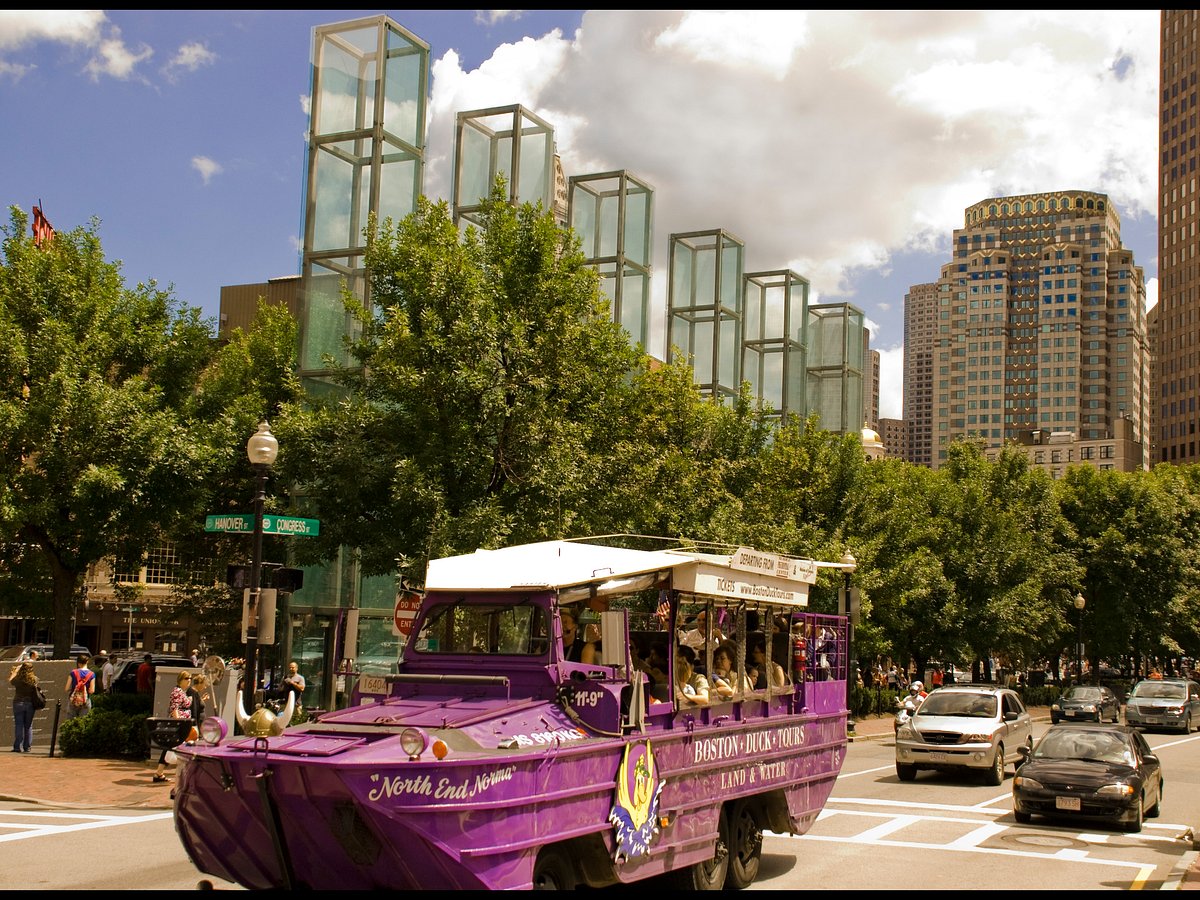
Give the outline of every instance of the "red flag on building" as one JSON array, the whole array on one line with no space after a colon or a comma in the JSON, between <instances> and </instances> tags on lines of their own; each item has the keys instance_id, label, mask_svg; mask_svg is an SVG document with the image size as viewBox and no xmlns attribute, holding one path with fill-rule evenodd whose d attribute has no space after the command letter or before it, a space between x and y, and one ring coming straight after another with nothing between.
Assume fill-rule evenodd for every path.
<instances>
[{"instance_id":1,"label":"red flag on building","mask_svg":"<svg viewBox=\"0 0 1200 900\"><path fill-rule=\"evenodd\" d=\"M47 242L53 238L55 233L53 228L44 215L40 207L36 205L32 208L34 216L32 226L35 247L41 248L43 243Z\"/></svg>"}]
</instances>

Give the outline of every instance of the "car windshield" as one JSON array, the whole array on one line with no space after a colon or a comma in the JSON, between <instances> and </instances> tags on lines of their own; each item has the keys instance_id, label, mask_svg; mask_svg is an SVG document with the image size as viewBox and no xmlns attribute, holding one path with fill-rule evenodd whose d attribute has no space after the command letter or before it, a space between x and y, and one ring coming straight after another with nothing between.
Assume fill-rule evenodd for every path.
<instances>
[{"instance_id":1,"label":"car windshield","mask_svg":"<svg viewBox=\"0 0 1200 900\"><path fill-rule=\"evenodd\" d=\"M1185 689L1182 684L1152 681L1144 681L1136 685L1130 696L1142 699L1154 699L1183 700L1186 695Z\"/></svg>"},{"instance_id":2,"label":"car windshield","mask_svg":"<svg viewBox=\"0 0 1200 900\"><path fill-rule=\"evenodd\" d=\"M1099 688L1088 686L1079 686L1070 689L1063 698L1068 700L1097 701L1101 699L1101 693Z\"/></svg>"},{"instance_id":3,"label":"car windshield","mask_svg":"<svg viewBox=\"0 0 1200 900\"><path fill-rule=\"evenodd\" d=\"M961 692L936 691L925 698L918 710L918 716L959 716L985 718L992 718L996 716L997 700L995 696Z\"/></svg>"},{"instance_id":4,"label":"car windshield","mask_svg":"<svg viewBox=\"0 0 1200 900\"><path fill-rule=\"evenodd\" d=\"M1107 763L1134 766L1136 761L1132 749L1120 734L1083 731L1071 729L1052 729L1045 734L1033 752L1033 758L1041 760L1093 760Z\"/></svg>"},{"instance_id":5,"label":"car windshield","mask_svg":"<svg viewBox=\"0 0 1200 900\"><path fill-rule=\"evenodd\" d=\"M417 654L448 654L487 653L511 655L539 655L548 652L548 642L545 613L542 608L527 604L461 603L440 604L429 612L412 647Z\"/></svg>"}]
</instances>

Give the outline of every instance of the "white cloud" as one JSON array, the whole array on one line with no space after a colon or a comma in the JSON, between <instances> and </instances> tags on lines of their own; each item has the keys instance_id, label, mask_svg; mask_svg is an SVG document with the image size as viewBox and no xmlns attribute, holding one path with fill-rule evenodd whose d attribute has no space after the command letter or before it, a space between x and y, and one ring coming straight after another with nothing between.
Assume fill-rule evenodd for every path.
<instances>
[{"instance_id":1,"label":"white cloud","mask_svg":"<svg viewBox=\"0 0 1200 900\"><path fill-rule=\"evenodd\" d=\"M93 57L85 67L85 71L97 82L101 76L109 76L123 81L135 77L138 64L151 58L155 52L144 44L135 51L126 46L120 35L120 30L114 27L109 30L109 36L101 41Z\"/></svg>"},{"instance_id":2,"label":"white cloud","mask_svg":"<svg viewBox=\"0 0 1200 900\"><path fill-rule=\"evenodd\" d=\"M882 326L871 335L883 354L900 354L903 288L856 298L848 276L888 270L897 254L944 252L965 208L987 197L1064 189L1092 190L1108 194L1125 223L1156 215L1159 11L1003 11L634 11L590 10L569 41L556 32L501 47L475 71L464 71L453 51L434 62L427 193L449 197L449 159L455 112L520 103L553 124L567 175L627 169L655 189L654 259L656 275L665 269L667 238L671 233L722 228L745 240L747 271L790 268L811 280L813 297L853 302ZM910 283L936 281L937 261Z\"/></svg>"},{"instance_id":3,"label":"white cloud","mask_svg":"<svg viewBox=\"0 0 1200 900\"><path fill-rule=\"evenodd\" d=\"M213 177L223 172L223 167L215 161L205 156L194 156L191 161L191 165L200 175L204 184L207 186Z\"/></svg>"},{"instance_id":4,"label":"white cloud","mask_svg":"<svg viewBox=\"0 0 1200 900\"><path fill-rule=\"evenodd\" d=\"M0 51L7 51L42 41L89 46L99 43L102 35L102 26L108 22L102 10L48 10L42 11L14 10L0 12Z\"/></svg>"},{"instance_id":5,"label":"white cloud","mask_svg":"<svg viewBox=\"0 0 1200 900\"><path fill-rule=\"evenodd\" d=\"M209 50L205 44L193 42L182 45L171 60L164 67L165 74L170 78L174 76L176 72L181 70L189 72L197 71L200 67L213 64L217 58L216 54Z\"/></svg>"}]
</instances>

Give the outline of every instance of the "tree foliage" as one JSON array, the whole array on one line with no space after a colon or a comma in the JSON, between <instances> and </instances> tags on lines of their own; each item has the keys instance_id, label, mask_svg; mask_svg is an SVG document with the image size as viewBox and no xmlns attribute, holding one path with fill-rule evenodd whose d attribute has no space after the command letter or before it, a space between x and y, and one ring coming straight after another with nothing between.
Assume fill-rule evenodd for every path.
<instances>
[{"instance_id":1,"label":"tree foliage","mask_svg":"<svg viewBox=\"0 0 1200 900\"><path fill-rule=\"evenodd\" d=\"M242 342L235 341L222 351L198 309L183 306L154 282L127 287L118 264L104 258L97 222L56 235L39 249L26 234L27 218L15 207L5 228L0 270L0 376L0 543L9 575L38 571L51 594L56 647L70 646L74 605L88 566L107 557L139 559L146 549L168 538L198 531L218 485L234 467L236 452L264 410L263 399L290 400L289 376L276 385L268 375L242 381L226 377ZM285 339L285 325L261 338L280 361L275 373L294 370Z\"/></svg>"}]
</instances>

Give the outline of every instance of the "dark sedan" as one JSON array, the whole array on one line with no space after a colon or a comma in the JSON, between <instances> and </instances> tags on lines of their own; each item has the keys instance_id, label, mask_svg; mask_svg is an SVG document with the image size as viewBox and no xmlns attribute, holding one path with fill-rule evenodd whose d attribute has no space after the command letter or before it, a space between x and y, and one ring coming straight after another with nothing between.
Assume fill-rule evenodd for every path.
<instances>
[{"instance_id":1,"label":"dark sedan","mask_svg":"<svg viewBox=\"0 0 1200 900\"><path fill-rule=\"evenodd\" d=\"M1049 707L1053 725L1063 721L1120 722L1120 701L1112 690L1103 685L1077 685L1068 689L1063 695Z\"/></svg>"},{"instance_id":2,"label":"dark sedan","mask_svg":"<svg viewBox=\"0 0 1200 900\"><path fill-rule=\"evenodd\" d=\"M1144 817L1156 817L1159 813L1163 792L1163 777L1159 760L1140 733L1128 725L1054 725L1044 734L1032 751L1025 751L1026 760L1018 769L1013 781L1014 817L1018 823L1028 823L1033 815L1104 820L1118 824L1127 832L1140 832Z\"/></svg>"}]
</instances>

